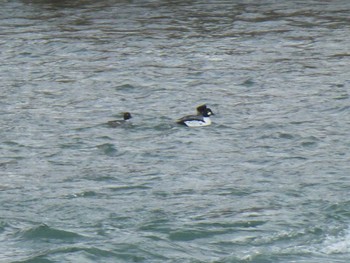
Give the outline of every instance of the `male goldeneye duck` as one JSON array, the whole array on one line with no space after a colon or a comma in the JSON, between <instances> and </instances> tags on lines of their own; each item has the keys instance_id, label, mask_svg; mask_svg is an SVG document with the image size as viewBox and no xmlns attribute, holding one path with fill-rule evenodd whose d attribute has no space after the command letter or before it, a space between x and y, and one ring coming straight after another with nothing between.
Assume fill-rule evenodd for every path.
<instances>
[{"instance_id":1,"label":"male goldeneye duck","mask_svg":"<svg viewBox=\"0 0 350 263\"><path fill-rule=\"evenodd\" d=\"M123 112L123 120L118 120L108 121L107 124L111 127L116 127L121 125L127 122L128 120L132 118L131 114L129 112L125 112L124 114Z\"/></svg>"},{"instance_id":2,"label":"male goldeneye duck","mask_svg":"<svg viewBox=\"0 0 350 263\"><path fill-rule=\"evenodd\" d=\"M214 114L210 108L206 108L206 105L201 114L197 115L186 116L181 118L176 121L179 125L180 124L184 125L188 127L196 127L207 126L211 124L210 116Z\"/></svg>"}]
</instances>

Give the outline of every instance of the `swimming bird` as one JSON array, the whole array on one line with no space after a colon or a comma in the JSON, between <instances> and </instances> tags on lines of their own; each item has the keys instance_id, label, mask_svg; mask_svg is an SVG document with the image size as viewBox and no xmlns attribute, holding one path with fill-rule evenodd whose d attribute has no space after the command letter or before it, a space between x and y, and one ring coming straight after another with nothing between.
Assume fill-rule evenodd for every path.
<instances>
[{"instance_id":1,"label":"swimming bird","mask_svg":"<svg viewBox=\"0 0 350 263\"><path fill-rule=\"evenodd\" d=\"M200 106L197 108L197 112L201 114L196 115L191 115L185 116L181 118L176 121L179 125L180 124L184 125L188 127L196 127L207 126L211 124L211 121L210 116L214 114L210 108L208 108L204 105L205 107ZM198 109L199 107L203 107L199 109L202 111L200 113Z\"/></svg>"},{"instance_id":2,"label":"swimming bird","mask_svg":"<svg viewBox=\"0 0 350 263\"><path fill-rule=\"evenodd\" d=\"M128 120L132 118L131 114L128 112L124 112L123 115L123 120L118 120L108 121L107 123L109 126L114 128L115 127L122 125L128 121Z\"/></svg>"}]
</instances>

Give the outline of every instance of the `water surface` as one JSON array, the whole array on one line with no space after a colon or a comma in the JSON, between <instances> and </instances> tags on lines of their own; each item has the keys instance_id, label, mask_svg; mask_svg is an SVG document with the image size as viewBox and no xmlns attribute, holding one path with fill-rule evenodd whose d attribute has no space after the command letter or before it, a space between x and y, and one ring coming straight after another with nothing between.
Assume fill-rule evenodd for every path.
<instances>
[{"instance_id":1,"label":"water surface","mask_svg":"<svg viewBox=\"0 0 350 263\"><path fill-rule=\"evenodd\" d=\"M3 1L0 13L0 71L1 83L0 104L0 199L2 206L0 218L0 262L300 262L348 262L350 258L349 145L349 132L350 4L346 1L217 1L83 1L18 0ZM210 127L194 129L178 126L173 121L180 117L195 112L195 107L205 102L216 114ZM113 129L105 125L107 121L121 117L125 110L133 114L132 124Z\"/></svg>"}]
</instances>

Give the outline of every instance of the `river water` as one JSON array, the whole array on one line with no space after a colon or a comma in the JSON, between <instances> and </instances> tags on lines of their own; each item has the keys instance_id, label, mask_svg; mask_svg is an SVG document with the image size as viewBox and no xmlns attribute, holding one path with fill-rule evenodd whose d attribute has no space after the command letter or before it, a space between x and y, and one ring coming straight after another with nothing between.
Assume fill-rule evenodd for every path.
<instances>
[{"instance_id":1,"label":"river water","mask_svg":"<svg viewBox=\"0 0 350 263\"><path fill-rule=\"evenodd\" d=\"M0 105L0 262L179 262L184 263L293 262L322 263L350 261L350 153L350 94L350 2L346 0L326 1L282 1L266 0L260 1L104 0L98 1L2 0L0 14L0 72L1 82ZM211 127L189 128L176 125L175 120L183 115L194 113L197 106L205 103L214 111ZM104 125L108 120L120 119L123 111L129 111L133 116L131 124L113 128Z\"/></svg>"}]
</instances>

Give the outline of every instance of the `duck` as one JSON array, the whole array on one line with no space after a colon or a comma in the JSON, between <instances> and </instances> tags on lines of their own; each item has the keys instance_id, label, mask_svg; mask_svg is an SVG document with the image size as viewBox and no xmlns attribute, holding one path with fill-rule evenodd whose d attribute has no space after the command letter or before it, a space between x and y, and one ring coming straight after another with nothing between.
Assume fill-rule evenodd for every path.
<instances>
[{"instance_id":1,"label":"duck","mask_svg":"<svg viewBox=\"0 0 350 263\"><path fill-rule=\"evenodd\" d=\"M198 107L197 108L197 115L188 115L181 118L176 121L176 123L187 126L188 127L197 127L208 126L212 124L210 117L211 115L215 115L211 109L206 107L206 105L202 105Z\"/></svg>"},{"instance_id":2,"label":"duck","mask_svg":"<svg viewBox=\"0 0 350 263\"><path fill-rule=\"evenodd\" d=\"M114 128L124 124L128 122L132 117L130 113L128 112L124 112L123 115L123 120L117 120L109 121L107 122L108 126L112 127Z\"/></svg>"}]
</instances>

